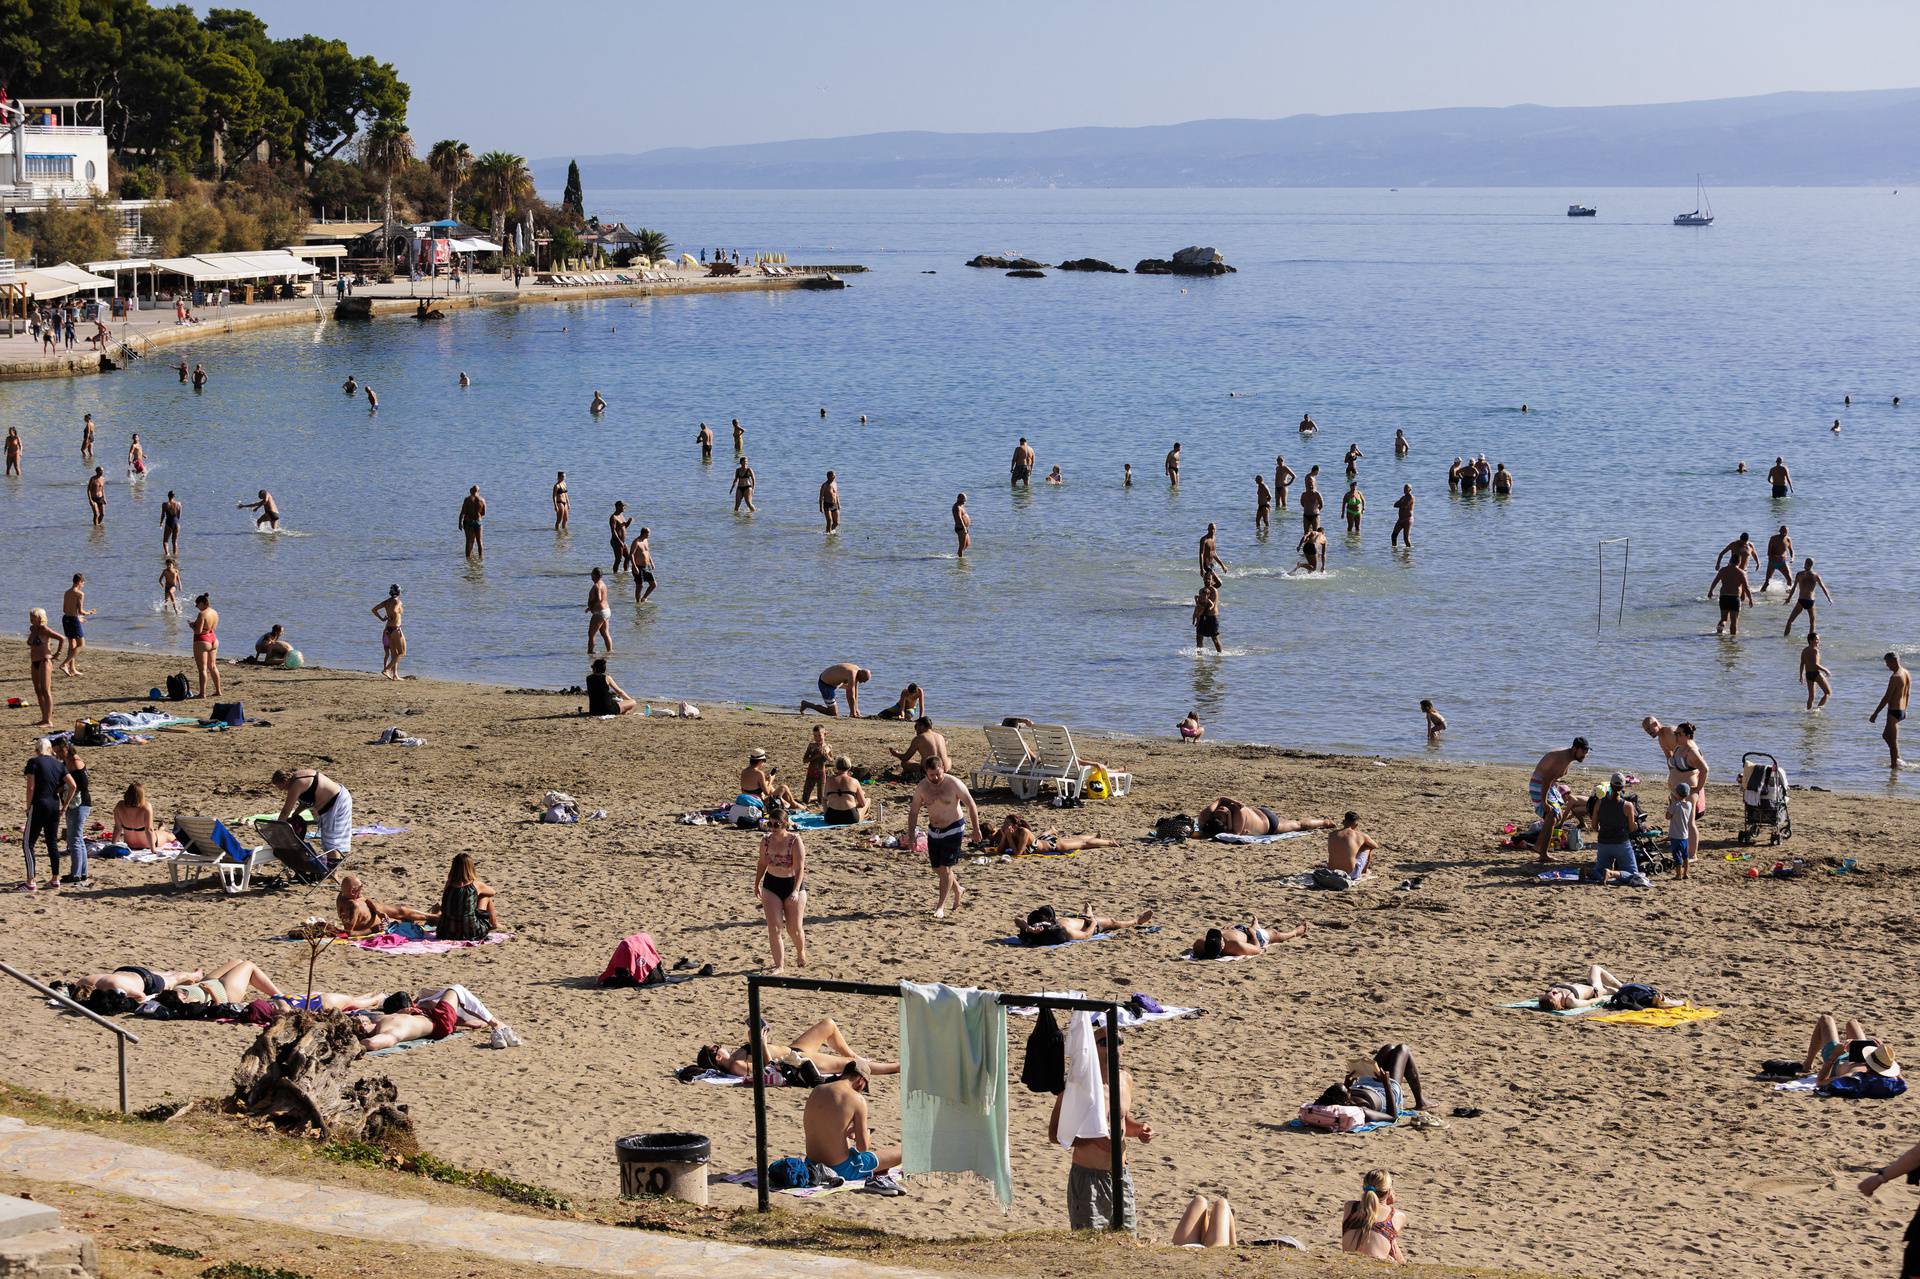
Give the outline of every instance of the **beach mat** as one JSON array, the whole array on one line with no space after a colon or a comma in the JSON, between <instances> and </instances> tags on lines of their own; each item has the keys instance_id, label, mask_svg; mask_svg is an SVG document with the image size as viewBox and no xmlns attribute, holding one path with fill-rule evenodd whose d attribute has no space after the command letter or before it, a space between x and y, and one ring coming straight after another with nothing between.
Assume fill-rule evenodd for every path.
<instances>
[{"instance_id":1,"label":"beach mat","mask_svg":"<svg viewBox=\"0 0 1920 1279\"><path fill-rule=\"evenodd\" d=\"M1561 1017L1577 1017L1601 1010L1598 1005L1580 1008L1563 1009L1543 1009L1538 1006L1538 999L1500 1004L1500 1008L1539 1012Z\"/></svg>"},{"instance_id":2,"label":"beach mat","mask_svg":"<svg viewBox=\"0 0 1920 1279\"><path fill-rule=\"evenodd\" d=\"M1385 1121L1371 1122L1343 1132L1331 1129L1320 1128L1306 1124L1296 1117L1282 1127L1287 1130L1314 1134L1339 1136L1344 1135L1362 1135L1380 1129L1406 1126L1403 1122L1389 1123ZM1404 1121L1418 1112L1410 1110L1404 1110L1398 1113L1400 1120Z\"/></svg>"},{"instance_id":3,"label":"beach mat","mask_svg":"<svg viewBox=\"0 0 1920 1279\"><path fill-rule=\"evenodd\" d=\"M1817 1087L1818 1073L1808 1074L1785 1082L1776 1082L1773 1086L1773 1092L1791 1092L1816 1093Z\"/></svg>"},{"instance_id":4,"label":"beach mat","mask_svg":"<svg viewBox=\"0 0 1920 1279\"><path fill-rule=\"evenodd\" d=\"M438 1040L432 1039L414 1040L378 1050L374 1050L363 1054L367 1057L395 1054L435 1044L444 1043L464 1037L464 1032L456 1032Z\"/></svg>"},{"instance_id":5,"label":"beach mat","mask_svg":"<svg viewBox=\"0 0 1920 1279\"><path fill-rule=\"evenodd\" d=\"M1721 1010L1690 1005L1676 1008L1654 1008L1606 1013L1594 1016L1592 1020L1599 1022L1669 1028L1695 1021L1709 1019L1721 1015Z\"/></svg>"},{"instance_id":6,"label":"beach mat","mask_svg":"<svg viewBox=\"0 0 1920 1279\"><path fill-rule=\"evenodd\" d=\"M830 825L825 821L824 814L805 812L791 814L789 819L791 827L796 830L815 831L827 831L841 829L851 830L872 825L871 819L850 824Z\"/></svg>"},{"instance_id":7,"label":"beach mat","mask_svg":"<svg viewBox=\"0 0 1920 1279\"><path fill-rule=\"evenodd\" d=\"M1008 936L990 939L989 944L1006 945L1028 950L1040 950L1055 949L1085 942L1095 942L1115 939L1123 934L1109 932L1095 934L1087 938L1075 939L1044 946L1031 946L1023 943L1017 935ZM1157 925L1127 931L1141 934L1156 933L1161 930Z\"/></svg>"},{"instance_id":8,"label":"beach mat","mask_svg":"<svg viewBox=\"0 0 1920 1279\"><path fill-rule=\"evenodd\" d=\"M1283 841L1301 837L1313 832L1303 831L1296 831L1276 834L1251 835L1222 832L1217 834L1212 838L1217 842L1239 844L1263 844Z\"/></svg>"},{"instance_id":9,"label":"beach mat","mask_svg":"<svg viewBox=\"0 0 1920 1279\"><path fill-rule=\"evenodd\" d=\"M355 939L344 943L366 951L390 955L414 955L445 954L454 951L501 943L512 940L514 935L507 932L493 932L484 940L441 940L433 936L413 937L403 933L386 932L372 937Z\"/></svg>"},{"instance_id":10,"label":"beach mat","mask_svg":"<svg viewBox=\"0 0 1920 1279\"><path fill-rule=\"evenodd\" d=\"M812 1187L780 1190L772 1192L803 1199L812 1199L838 1194L864 1191L866 1179L846 1180L838 1186L824 1187ZM722 1175L717 1179L723 1183L754 1187L758 1187L757 1174L753 1168L736 1173Z\"/></svg>"}]
</instances>

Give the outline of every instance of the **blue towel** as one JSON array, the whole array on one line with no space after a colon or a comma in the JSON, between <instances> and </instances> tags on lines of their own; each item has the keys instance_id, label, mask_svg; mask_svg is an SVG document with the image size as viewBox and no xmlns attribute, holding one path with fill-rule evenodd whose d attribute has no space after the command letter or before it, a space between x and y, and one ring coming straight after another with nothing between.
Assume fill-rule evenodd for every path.
<instances>
[{"instance_id":1,"label":"blue towel","mask_svg":"<svg viewBox=\"0 0 1920 1279\"><path fill-rule=\"evenodd\" d=\"M1342 1134L1330 1129L1318 1128L1304 1123L1296 1117L1283 1126L1288 1130L1319 1134L1350 1135L1367 1133L1377 1129L1400 1126L1396 1124L1390 1124L1385 1121L1377 1121L1363 1124ZM1418 1112L1403 1109L1400 1113L1400 1119L1407 1119Z\"/></svg>"},{"instance_id":2,"label":"blue towel","mask_svg":"<svg viewBox=\"0 0 1920 1279\"><path fill-rule=\"evenodd\" d=\"M870 825L870 821L832 825L826 822L823 814L803 812L790 815L789 821L792 828L798 830L813 830L850 829Z\"/></svg>"}]
</instances>

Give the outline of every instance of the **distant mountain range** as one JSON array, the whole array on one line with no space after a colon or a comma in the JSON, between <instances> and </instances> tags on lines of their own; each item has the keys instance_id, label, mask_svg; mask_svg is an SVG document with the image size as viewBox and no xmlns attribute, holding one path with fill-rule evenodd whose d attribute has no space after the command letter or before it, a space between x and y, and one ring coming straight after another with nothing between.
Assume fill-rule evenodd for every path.
<instances>
[{"instance_id":1,"label":"distant mountain range","mask_svg":"<svg viewBox=\"0 0 1920 1279\"><path fill-rule=\"evenodd\" d=\"M1789 92L1753 97L1632 106L1463 108L1256 120L1208 120L1163 126L969 134L903 132L703 148L668 148L628 155L561 156L534 163L541 188L559 188L568 158L577 158L587 187L622 189L1097 187L1586 186L1675 185L1702 171L1717 186L1898 184L1920 177L1920 88L1832 93Z\"/></svg>"}]
</instances>

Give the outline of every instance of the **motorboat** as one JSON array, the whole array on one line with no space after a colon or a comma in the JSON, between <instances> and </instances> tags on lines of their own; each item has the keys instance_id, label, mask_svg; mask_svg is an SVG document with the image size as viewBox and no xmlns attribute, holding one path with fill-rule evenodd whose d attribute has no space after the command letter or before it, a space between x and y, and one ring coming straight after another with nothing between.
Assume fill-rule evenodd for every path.
<instances>
[{"instance_id":1,"label":"motorboat","mask_svg":"<svg viewBox=\"0 0 1920 1279\"><path fill-rule=\"evenodd\" d=\"M1567 216L1571 218L1590 217L1598 216L1596 207L1584 206L1576 203L1568 205Z\"/></svg>"}]
</instances>

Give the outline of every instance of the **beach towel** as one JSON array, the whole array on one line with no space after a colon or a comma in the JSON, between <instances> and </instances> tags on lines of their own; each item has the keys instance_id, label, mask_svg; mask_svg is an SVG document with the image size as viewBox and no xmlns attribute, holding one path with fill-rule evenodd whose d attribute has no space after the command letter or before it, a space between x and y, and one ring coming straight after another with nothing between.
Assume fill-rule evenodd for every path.
<instances>
[{"instance_id":1,"label":"beach towel","mask_svg":"<svg viewBox=\"0 0 1920 1279\"><path fill-rule=\"evenodd\" d=\"M1601 1010L1598 1005L1580 1008L1558 1009L1540 1009L1537 999L1526 1000L1498 1005L1503 1008L1547 1013L1551 1015L1563 1017L1577 1017Z\"/></svg>"},{"instance_id":2,"label":"beach towel","mask_svg":"<svg viewBox=\"0 0 1920 1279\"><path fill-rule=\"evenodd\" d=\"M599 979L601 986L638 986L647 981L650 975L661 970L662 960L649 933L642 932L627 936L618 943Z\"/></svg>"},{"instance_id":3,"label":"beach towel","mask_svg":"<svg viewBox=\"0 0 1920 1279\"><path fill-rule=\"evenodd\" d=\"M840 1185L781 1189L773 1192L803 1199L810 1199L836 1194L854 1192L864 1192L867 1183L865 1179L845 1180ZM755 1169L748 1169L741 1172L723 1175L718 1178L721 1182L757 1188L757 1175Z\"/></svg>"},{"instance_id":4,"label":"beach towel","mask_svg":"<svg viewBox=\"0 0 1920 1279\"><path fill-rule=\"evenodd\" d=\"M370 825L353 827L351 833L355 838L366 837L376 837L396 835L408 833L409 828L377 823Z\"/></svg>"},{"instance_id":5,"label":"beach towel","mask_svg":"<svg viewBox=\"0 0 1920 1279\"><path fill-rule=\"evenodd\" d=\"M790 826L796 830L816 831L838 829L855 829L873 824L871 820L865 820L854 823L842 823L834 826L826 822L824 814L803 812L790 815Z\"/></svg>"},{"instance_id":6,"label":"beach towel","mask_svg":"<svg viewBox=\"0 0 1920 1279\"><path fill-rule=\"evenodd\" d=\"M378 1050L373 1050L363 1055L368 1057L394 1054L434 1044L447 1042L464 1037L464 1032L456 1032L440 1040L430 1039L414 1040Z\"/></svg>"},{"instance_id":7,"label":"beach towel","mask_svg":"<svg viewBox=\"0 0 1920 1279\"><path fill-rule=\"evenodd\" d=\"M1773 1091L1780 1092L1796 1092L1813 1093L1818 1090L1818 1073L1809 1074L1784 1082L1776 1082L1773 1087Z\"/></svg>"},{"instance_id":8,"label":"beach towel","mask_svg":"<svg viewBox=\"0 0 1920 1279\"><path fill-rule=\"evenodd\" d=\"M1075 939L1043 946L1028 946L1016 935L990 939L989 944L1008 945L1033 950L1053 949L1080 943L1110 940L1121 935L1118 933L1096 933L1088 938ZM1156 933L1160 931L1158 925L1129 930L1138 933Z\"/></svg>"},{"instance_id":9,"label":"beach towel","mask_svg":"<svg viewBox=\"0 0 1920 1279\"><path fill-rule=\"evenodd\" d=\"M415 939L404 932L389 931L372 937L357 939L350 943L359 949L392 955L417 955L444 954L457 950L505 942L513 939L513 934L505 932L491 932L485 940L441 940L430 935Z\"/></svg>"},{"instance_id":10,"label":"beach towel","mask_svg":"<svg viewBox=\"0 0 1920 1279\"><path fill-rule=\"evenodd\" d=\"M1278 882L1287 887L1326 891L1319 882L1317 872L1326 872L1328 868L1322 867L1281 877ZM1332 891L1362 891L1375 888L1383 884L1383 877L1370 871L1356 880L1349 880L1345 889Z\"/></svg>"},{"instance_id":11,"label":"beach towel","mask_svg":"<svg viewBox=\"0 0 1920 1279\"><path fill-rule=\"evenodd\" d=\"M903 1172L971 1172L989 1183L1002 1210L1011 1206L1013 1195L1009 1132L1006 1011L993 991L902 981L899 1004L901 1165Z\"/></svg>"},{"instance_id":12,"label":"beach towel","mask_svg":"<svg viewBox=\"0 0 1920 1279\"><path fill-rule=\"evenodd\" d=\"M1193 1007L1164 1006L1156 1011L1146 1011L1124 1002L1120 1006L1120 1021L1123 1031L1145 1024L1200 1016L1204 1010ZM1008 1006L1009 1016L1033 1017L1038 1015L1038 1006L1018 1007ZM1079 998L1085 997L1078 992L1046 992L1049 996ZM1104 1014L1090 1014L1096 1027L1104 1022Z\"/></svg>"},{"instance_id":13,"label":"beach towel","mask_svg":"<svg viewBox=\"0 0 1920 1279\"><path fill-rule=\"evenodd\" d=\"M1252 835L1221 832L1213 837L1216 842L1239 844L1263 844L1288 840L1304 836L1310 832L1295 831L1275 834Z\"/></svg>"},{"instance_id":14,"label":"beach towel","mask_svg":"<svg viewBox=\"0 0 1920 1279\"><path fill-rule=\"evenodd\" d=\"M1654 1008L1598 1014L1592 1020L1606 1023L1640 1025L1662 1028L1669 1028L1694 1021L1713 1018L1721 1015L1721 1010L1691 1005L1675 1008Z\"/></svg>"},{"instance_id":15,"label":"beach towel","mask_svg":"<svg viewBox=\"0 0 1920 1279\"><path fill-rule=\"evenodd\" d=\"M1538 873L1535 878L1540 882L1555 883L1574 883L1581 882L1581 874L1578 869L1570 868L1559 868Z\"/></svg>"},{"instance_id":16,"label":"beach towel","mask_svg":"<svg viewBox=\"0 0 1920 1279\"><path fill-rule=\"evenodd\" d=\"M1329 1134L1338 1131L1340 1135L1356 1135L1368 1133L1379 1129L1404 1126L1403 1123L1390 1123L1383 1121L1365 1123L1350 1129L1340 1130L1318 1127L1306 1123L1296 1117L1283 1126L1285 1130L1303 1132L1314 1134ZM1404 1121L1414 1116L1417 1112L1410 1110L1402 1110L1399 1114L1399 1120Z\"/></svg>"}]
</instances>

